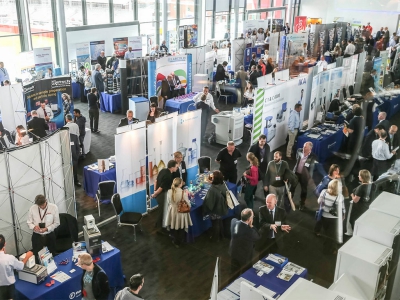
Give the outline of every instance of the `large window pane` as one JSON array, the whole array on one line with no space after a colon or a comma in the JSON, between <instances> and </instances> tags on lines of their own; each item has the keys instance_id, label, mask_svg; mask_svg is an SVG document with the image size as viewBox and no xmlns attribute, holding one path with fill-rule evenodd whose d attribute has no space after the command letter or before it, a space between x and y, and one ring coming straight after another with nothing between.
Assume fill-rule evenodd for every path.
<instances>
[{"instance_id":1,"label":"large window pane","mask_svg":"<svg viewBox=\"0 0 400 300\"><path fill-rule=\"evenodd\" d=\"M110 22L109 9L109 1L107 0L86 0L87 12L87 25L109 24Z\"/></svg>"},{"instance_id":2,"label":"large window pane","mask_svg":"<svg viewBox=\"0 0 400 300\"><path fill-rule=\"evenodd\" d=\"M37 32L52 31L54 30L53 25L52 11L51 0L28 0L29 20L30 20L31 32L33 33Z\"/></svg>"},{"instance_id":3,"label":"large window pane","mask_svg":"<svg viewBox=\"0 0 400 300\"><path fill-rule=\"evenodd\" d=\"M222 14L218 13L216 14L215 25L215 38L218 39L223 39L225 33L227 29L228 21L228 14Z\"/></svg>"},{"instance_id":4,"label":"large window pane","mask_svg":"<svg viewBox=\"0 0 400 300\"><path fill-rule=\"evenodd\" d=\"M1 8L2 12L0 15L0 36L12 35L19 34L18 21L16 9L16 3L13 1L8 1L5 3L1 3Z\"/></svg>"},{"instance_id":5,"label":"large window pane","mask_svg":"<svg viewBox=\"0 0 400 300\"><path fill-rule=\"evenodd\" d=\"M113 1L114 15L114 21L115 23L124 22L130 22L134 20L134 0L126 1L128 0L115 0Z\"/></svg>"},{"instance_id":6,"label":"large window pane","mask_svg":"<svg viewBox=\"0 0 400 300\"><path fill-rule=\"evenodd\" d=\"M19 62L19 53L21 52L20 41L20 36L9 36L0 38L0 55L1 59L4 63L4 67L7 69L11 81L14 82L16 77L21 78Z\"/></svg>"},{"instance_id":7,"label":"large window pane","mask_svg":"<svg viewBox=\"0 0 400 300\"><path fill-rule=\"evenodd\" d=\"M82 26L83 24L82 11L82 3L81 1L77 1L65 0L64 2L65 18L66 26L69 27Z\"/></svg>"},{"instance_id":8,"label":"large window pane","mask_svg":"<svg viewBox=\"0 0 400 300\"><path fill-rule=\"evenodd\" d=\"M257 9L258 7L258 0L247 0L246 6L246 10L250 10Z\"/></svg>"},{"instance_id":9,"label":"large window pane","mask_svg":"<svg viewBox=\"0 0 400 300\"><path fill-rule=\"evenodd\" d=\"M213 20L212 15L212 11L206 11L206 18L205 35L205 40L206 42L212 38L212 26Z\"/></svg>"},{"instance_id":10,"label":"large window pane","mask_svg":"<svg viewBox=\"0 0 400 300\"><path fill-rule=\"evenodd\" d=\"M155 0L138 0L138 18L140 22L155 22L156 18L155 9ZM142 23L141 25L141 34L145 32L142 32ZM155 34L154 30L153 32L146 34Z\"/></svg>"},{"instance_id":11,"label":"large window pane","mask_svg":"<svg viewBox=\"0 0 400 300\"><path fill-rule=\"evenodd\" d=\"M180 26L187 25L193 25L194 23L194 19L181 19L180 22Z\"/></svg>"},{"instance_id":12,"label":"large window pane","mask_svg":"<svg viewBox=\"0 0 400 300\"><path fill-rule=\"evenodd\" d=\"M151 22L153 23L140 23L140 34L151 35L155 35L155 22ZM153 42L155 42L154 40Z\"/></svg>"},{"instance_id":13,"label":"large window pane","mask_svg":"<svg viewBox=\"0 0 400 300\"><path fill-rule=\"evenodd\" d=\"M32 34L32 44L33 48L51 47L52 51L52 60L54 65L56 64L55 47L54 32L44 32L42 33Z\"/></svg>"},{"instance_id":14,"label":"large window pane","mask_svg":"<svg viewBox=\"0 0 400 300\"><path fill-rule=\"evenodd\" d=\"M178 50L177 49L177 39L176 24L176 20L169 20L168 23L168 37L167 37L169 44L169 50L170 52Z\"/></svg>"},{"instance_id":15,"label":"large window pane","mask_svg":"<svg viewBox=\"0 0 400 300\"><path fill-rule=\"evenodd\" d=\"M181 0L180 3L180 18L194 18L195 10L194 0Z\"/></svg>"},{"instance_id":16,"label":"large window pane","mask_svg":"<svg viewBox=\"0 0 400 300\"><path fill-rule=\"evenodd\" d=\"M177 17L177 0L165 0L163 1L167 1L168 13L167 11L168 20L176 19Z\"/></svg>"}]
</instances>

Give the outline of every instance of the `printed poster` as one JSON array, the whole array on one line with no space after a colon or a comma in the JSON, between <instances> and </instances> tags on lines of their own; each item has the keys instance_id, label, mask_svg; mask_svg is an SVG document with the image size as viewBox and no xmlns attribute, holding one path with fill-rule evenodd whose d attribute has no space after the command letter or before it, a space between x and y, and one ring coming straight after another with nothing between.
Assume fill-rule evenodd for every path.
<instances>
[{"instance_id":1,"label":"printed poster","mask_svg":"<svg viewBox=\"0 0 400 300\"><path fill-rule=\"evenodd\" d=\"M97 57L100 56L101 52L101 51L105 51L105 42L104 40L102 41L91 41L90 44L90 49L91 65L93 65L97 64Z\"/></svg>"},{"instance_id":2,"label":"printed poster","mask_svg":"<svg viewBox=\"0 0 400 300\"><path fill-rule=\"evenodd\" d=\"M128 37L123 37L121 38L113 38L113 50L117 57L120 58L124 58L125 53L128 49Z\"/></svg>"}]
</instances>

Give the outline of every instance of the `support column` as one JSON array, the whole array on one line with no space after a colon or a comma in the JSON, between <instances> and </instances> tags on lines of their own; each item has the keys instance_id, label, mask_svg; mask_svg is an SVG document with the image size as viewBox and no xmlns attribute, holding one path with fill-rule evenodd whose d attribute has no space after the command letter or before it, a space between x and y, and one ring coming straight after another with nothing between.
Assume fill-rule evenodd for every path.
<instances>
[{"instance_id":1,"label":"support column","mask_svg":"<svg viewBox=\"0 0 400 300\"><path fill-rule=\"evenodd\" d=\"M126 60L120 58L119 63L120 73L120 77L121 83L120 81L121 93L121 112L122 114L126 114L126 112L129 108L129 103L127 89L127 73Z\"/></svg>"},{"instance_id":2,"label":"support column","mask_svg":"<svg viewBox=\"0 0 400 300\"><path fill-rule=\"evenodd\" d=\"M69 73L69 69L68 50L67 44L66 27L64 5L64 1L62 0L56 0L57 21L57 25L58 29L56 32L57 36L58 34L58 39L59 59L60 57L59 62L62 74L67 74Z\"/></svg>"},{"instance_id":3,"label":"support column","mask_svg":"<svg viewBox=\"0 0 400 300\"><path fill-rule=\"evenodd\" d=\"M32 50L32 40L30 30L30 25L28 9L28 4L26 0L16 1L17 13L18 17L19 15L18 22L19 30L20 34L21 50L21 52Z\"/></svg>"},{"instance_id":4,"label":"support column","mask_svg":"<svg viewBox=\"0 0 400 300\"><path fill-rule=\"evenodd\" d=\"M162 0L156 0L155 4L156 20L156 29L155 27L156 34L155 38L156 42L156 44L160 45L160 33L159 35L160 29L160 11L161 7L160 2Z\"/></svg>"},{"instance_id":5,"label":"support column","mask_svg":"<svg viewBox=\"0 0 400 300\"><path fill-rule=\"evenodd\" d=\"M163 14L162 26L163 30L163 40L167 40L168 28L168 4L167 0L162 0ZM161 40L160 43L161 45Z\"/></svg>"},{"instance_id":6,"label":"support column","mask_svg":"<svg viewBox=\"0 0 400 300\"><path fill-rule=\"evenodd\" d=\"M240 1L238 0L231 0L234 1L234 21L236 25L235 26L235 30L233 33L231 30L231 40L232 40L238 37L239 35L238 36L239 18L239 9ZM231 55L233 56L233 52Z\"/></svg>"}]
</instances>

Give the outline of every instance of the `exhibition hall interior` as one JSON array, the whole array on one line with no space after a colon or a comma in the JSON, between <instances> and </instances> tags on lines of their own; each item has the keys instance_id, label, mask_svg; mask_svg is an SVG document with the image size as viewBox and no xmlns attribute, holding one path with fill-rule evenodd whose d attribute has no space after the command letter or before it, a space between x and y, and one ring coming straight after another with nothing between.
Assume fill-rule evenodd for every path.
<instances>
[{"instance_id":1,"label":"exhibition hall interior","mask_svg":"<svg viewBox=\"0 0 400 300\"><path fill-rule=\"evenodd\" d=\"M321 299L394 300L400 296L400 132L400 1L382 0L339 0L333 1L291 0L0 0L0 299L208 299L215 300L252 299L317 300Z\"/></svg>"}]
</instances>

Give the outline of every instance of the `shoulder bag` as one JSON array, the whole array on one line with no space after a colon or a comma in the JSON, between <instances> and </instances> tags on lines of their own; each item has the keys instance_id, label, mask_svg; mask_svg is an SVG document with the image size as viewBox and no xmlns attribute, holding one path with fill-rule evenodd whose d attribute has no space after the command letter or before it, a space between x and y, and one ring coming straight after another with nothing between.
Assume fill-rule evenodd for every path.
<instances>
[{"instance_id":1,"label":"shoulder bag","mask_svg":"<svg viewBox=\"0 0 400 300\"><path fill-rule=\"evenodd\" d=\"M190 207L187 202L183 199L184 192L182 189L182 194L181 199L178 204L178 213L189 213L190 211Z\"/></svg>"},{"instance_id":2,"label":"shoulder bag","mask_svg":"<svg viewBox=\"0 0 400 300\"><path fill-rule=\"evenodd\" d=\"M337 196L332 206L329 211L329 213L333 216L337 217L337 212L336 201L338 197L339 196Z\"/></svg>"}]
</instances>

